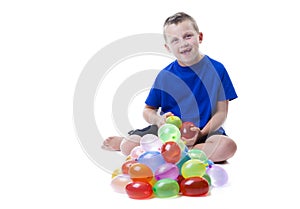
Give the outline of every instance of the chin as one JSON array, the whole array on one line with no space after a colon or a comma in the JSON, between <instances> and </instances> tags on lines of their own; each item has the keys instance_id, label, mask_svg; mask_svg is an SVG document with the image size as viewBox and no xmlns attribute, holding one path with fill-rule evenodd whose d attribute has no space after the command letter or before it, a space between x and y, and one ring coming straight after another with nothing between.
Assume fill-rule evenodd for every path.
<instances>
[{"instance_id":1,"label":"chin","mask_svg":"<svg viewBox=\"0 0 300 209\"><path fill-rule=\"evenodd\" d=\"M179 63L183 66L190 66L194 64L196 63L190 60L179 60L181 61L178 60Z\"/></svg>"}]
</instances>

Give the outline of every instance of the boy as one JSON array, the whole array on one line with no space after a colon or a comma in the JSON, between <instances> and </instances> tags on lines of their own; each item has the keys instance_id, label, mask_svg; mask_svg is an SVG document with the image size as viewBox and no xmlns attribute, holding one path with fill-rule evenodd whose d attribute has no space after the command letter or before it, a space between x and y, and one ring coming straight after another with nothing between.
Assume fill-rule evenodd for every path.
<instances>
[{"instance_id":1,"label":"boy","mask_svg":"<svg viewBox=\"0 0 300 209\"><path fill-rule=\"evenodd\" d=\"M227 116L229 101L237 98L236 93L228 74L226 70L222 64L199 52L199 46L203 40L203 35L199 30L196 21L190 16L180 11L166 19L163 29L166 49L176 57L176 60L166 67L158 74L146 100L146 105L143 112L143 116L146 121L153 125L148 128L131 133L136 134L141 136L150 133L156 132L158 127L164 124L168 116L175 115L180 117L184 121L188 121L193 122L196 126L191 129L197 132L194 138L188 139L182 138L186 143L189 148L200 149L204 151L209 159L215 162L220 162L225 161L234 155L237 148L235 142L227 136L222 126ZM121 144L128 150L121 151L125 154L129 153L133 146L125 147L127 142L121 137L110 137L103 142L103 149L120 150ZM135 146L138 145L138 138L135 136ZM158 108L161 108L161 114L158 114ZM132 140L126 140L132 144Z\"/></svg>"}]
</instances>

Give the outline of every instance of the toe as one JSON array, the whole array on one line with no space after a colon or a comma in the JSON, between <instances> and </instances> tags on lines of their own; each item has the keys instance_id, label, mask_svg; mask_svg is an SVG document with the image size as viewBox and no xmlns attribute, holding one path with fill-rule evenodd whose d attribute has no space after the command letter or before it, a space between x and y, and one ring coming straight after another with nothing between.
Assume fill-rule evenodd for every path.
<instances>
[{"instance_id":1,"label":"toe","mask_svg":"<svg viewBox=\"0 0 300 209\"><path fill-rule=\"evenodd\" d=\"M111 151L113 150L115 149L113 149L109 146L103 144L101 147L102 149Z\"/></svg>"}]
</instances>

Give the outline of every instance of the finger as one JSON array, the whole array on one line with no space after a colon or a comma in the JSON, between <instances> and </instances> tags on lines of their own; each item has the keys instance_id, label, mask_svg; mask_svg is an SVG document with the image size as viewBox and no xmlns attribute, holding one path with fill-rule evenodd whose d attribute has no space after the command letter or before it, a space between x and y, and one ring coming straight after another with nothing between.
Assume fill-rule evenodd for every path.
<instances>
[{"instance_id":1,"label":"finger","mask_svg":"<svg viewBox=\"0 0 300 209\"><path fill-rule=\"evenodd\" d=\"M161 121L158 126L159 127L163 126L165 123L165 121Z\"/></svg>"},{"instance_id":2,"label":"finger","mask_svg":"<svg viewBox=\"0 0 300 209\"><path fill-rule=\"evenodd\" d=\"M194 126L189 129L192 131L200 131L200 128L199 128L195 126Z\"/></svg>"},{"instance_id":3,"label":"finger","mask_svg":"<svg viewBox=\"0 0 300 209\"><path fill-rule=\"evenodd\" d=\"M170 116L171 116L175 115L171 112L168 112L163 115L166 117L166 118Z\"/></svg>"}]
</instances>

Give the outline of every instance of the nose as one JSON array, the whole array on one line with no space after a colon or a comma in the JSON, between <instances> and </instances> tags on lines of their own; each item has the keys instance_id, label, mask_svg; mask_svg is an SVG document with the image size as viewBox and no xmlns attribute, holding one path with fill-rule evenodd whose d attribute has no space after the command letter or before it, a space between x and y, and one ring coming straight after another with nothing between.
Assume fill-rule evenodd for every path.
<instances>
[{"instance_id":1,"label":"nose","mask_svg":"<svg viewBox=\"0 0 300 209\"><path fill-rule=\"evenodd\" d=\"M186 48L188 46L188 42L186 40L182 39L180 43L180 48Z\"/></svg>"}]
</instances>

